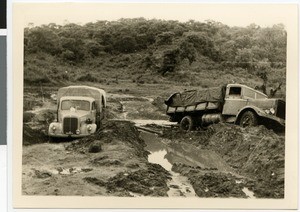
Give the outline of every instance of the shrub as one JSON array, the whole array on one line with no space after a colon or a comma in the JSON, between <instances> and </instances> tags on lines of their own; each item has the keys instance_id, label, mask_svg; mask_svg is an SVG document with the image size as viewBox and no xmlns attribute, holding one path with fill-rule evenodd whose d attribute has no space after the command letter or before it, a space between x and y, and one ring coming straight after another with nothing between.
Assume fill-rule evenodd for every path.
<instances>
[{"instance_id":1,"label":"shrub","mask_svg":"<svg viewBox=\"0 0 300 212\"><path fill-rule=\"evenodd\" d=\"M84 75L79 77L78 79L77 77L77 80L82 82L86 81L91 82L98 82L98 79L90 74L91 73L88 73Z\"/></svg>"}]
</instances>

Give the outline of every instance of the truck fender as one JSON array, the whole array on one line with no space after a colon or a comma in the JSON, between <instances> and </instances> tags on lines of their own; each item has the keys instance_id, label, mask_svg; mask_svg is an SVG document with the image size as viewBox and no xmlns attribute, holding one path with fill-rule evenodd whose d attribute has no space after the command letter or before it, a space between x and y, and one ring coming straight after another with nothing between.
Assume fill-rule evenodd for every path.
<instances>
[{"instance_id":1,"label":"truck fender","mask_svg":"<svg viewBox=\"0 0 300 212\"><path fill-rule=\"evenodd\" d=\"M83 130L87 132L83 132L87 134L92 134L96 132L97 128L97 125L95 124L88 124L84 126L85 129ZM89 129L91 130L88 130Z\"/></svg>"},{"instance_id":2,"label":"truck fender","mask_svg":"<svg viewBox=\"0 0 300 212\"><path fill-rule=\"evenodd\" d=\"M57 122L52 122L49 126L48 131L48 135L50 136L54 134L61 133L62 129L61 123Z\"/></svg>"},{"instance_id":3,"label":"truck fender","mask_svg":"<svg viewBox=\"0 0 300 212\"><path fill-rule=\"evenodd\" d=\"M242 108L236 116L235 124L238 124L242 115L245 111L252 111L256 113L256 115L261 116L259 117L264 116L262 117L266 116L266 114L264 110L255 106L247 106L243 108Z\"/></svg>"}]
</instances>

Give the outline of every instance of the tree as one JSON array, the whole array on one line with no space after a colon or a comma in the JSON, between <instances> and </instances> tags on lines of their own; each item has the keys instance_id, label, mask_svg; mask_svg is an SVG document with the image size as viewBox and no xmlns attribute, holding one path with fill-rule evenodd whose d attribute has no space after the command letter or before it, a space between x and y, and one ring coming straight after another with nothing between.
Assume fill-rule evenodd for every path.
<instances>
[{"instance_id":1,"label":"tree","mask_svg":"<svg viewBox=\"0 0 300 212\"><path fill-rule=\"evenodd\" d=\"M60 53L62 49L61 50L61 45L59 36L55 33L55 31L51 29L46 26L42 27L35 27L30 29L26 28L24 36L25 51L31 53L44 52L49 53L53 55L56 55Z\"/></svg>"},{"instance_id":2,"label":"tree","mask_svg":"<svg viewBox=\"0 0 300 212\"><path fill-rule=\"evenodd\" d=\"M253 70L255 62L253 53L252 53L251 49L247 49L246 48L242 49L239 49L237 52L235 59L236 66L239 67L244 68L249 70Z\"/></svg>"},{"instance_id":3,"label":"tree","mask_svg":"<svg viewBox=\"0 0 300 212\"><path fill-rule=\"evenodd\" d=\"M157 44L160 45L168 45L172 43L172 40L175 34L172 32L171 32L167 31L169 32L164 32L158 35L157 36Z\"/></svg>"},{"instance_id":4,"label":"tree","mask_svg":"<svg viewBox=\"0 0 300 212\"><path fill-rule=\"evenodd\" d=\"M179 49L171 49L166 51L165 51L163 55L163 63L161 68L159 72L164 76L167 72L173 72L175 70L177 63L178 65Z\"/></svg>"},{"instance_id":5,"label":"tree","mask_svg":"<svg viewBox=\"0 0 300 212\"><path fill-rule=\"evenodd\" d=\"M208 34L201 32L188 32L190 33L185 33L185 37L184 39L188 42L190 42L199 53L212 59L213 60L217 60L218 56L218 54L215 48L213 41L208 36Z\"/></svg>"},{"instance_id":6,"label":"tree","mask_svg":"<svg viewBox=\"0 0 300 212\"><path fill-rule=\"evenodd\" d=\"M81 37L75 38L69 38L63 37L61 40L62 46L64 51L68 53L65 53L69 56L65 57L63 58L65 58L72 61L76 63L78 63L84 60L85 56L85 50L83 40L79 38Z\"/></svg>"},{"instance_id":7,"label":"tree","mask_svg":"<svg viewBox=\"0 0 300 212\"><path fill-rule=\"evenodd\" d=\"M258 88L265 94L267 94L267 89L268 77L268 73L269 73L271 68L270 63L266 60L264 61L262 61L256 65L256 69L257 69L256 75L263 80L263 84L259 87Z\"/></svg>"},{"instance_id":8,"label":"tree","mask_svg":"<svg viewBox=\"0 0 300 212\"><path fill-rule=\"evenodd\" d=\"M130 53L135 51L137 46L137 44L135 38L131 36L125 35L127 36L121 37L115 42L114 46L117 51L124 53Z\"/></svg>"},{"instance_id":9,"label":"tree","mask_svg":"<svg viewBox=\"0 0 300 212\"><path fill-rule=\"evenodd\" d=\"M185 59L186 57L189 61L190 66L194 61L196 61L197 54L197 50L195 48L193 44L185 40L180 44L180 56L181 60Z\"/></svg>"},{"instance_id":10,"label":"tree","mask_svg":"<svg viewBox=\"0 0 300 212\"><path fill-rule=\"evenodd\" d=\"M88 41L85 45L88 52L88 54L90 54L92 56L98 56L100 52L103 52L104 51L104 47L97 42L93 40L89 40L91 41Z\"/></svg>"}]
</instances>

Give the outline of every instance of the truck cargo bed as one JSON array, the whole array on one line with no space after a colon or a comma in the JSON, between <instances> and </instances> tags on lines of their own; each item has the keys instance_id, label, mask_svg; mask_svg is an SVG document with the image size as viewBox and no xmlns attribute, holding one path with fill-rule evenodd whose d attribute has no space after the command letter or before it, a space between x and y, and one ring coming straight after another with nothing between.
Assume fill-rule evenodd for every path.
<instances>
[{"instance_id":1,"label":"truck cargo bed","mask_svg":"<svg viewBox=\"0 0 300 212\"><path fill-rule=\"evenodd\" d=\"M221 107L219 102L203 102L195 105L189 106L168 106L167 109L167 114L171 114L181 112L194 112L208 110L216 110Z\"/></svg>"}]
</instances>

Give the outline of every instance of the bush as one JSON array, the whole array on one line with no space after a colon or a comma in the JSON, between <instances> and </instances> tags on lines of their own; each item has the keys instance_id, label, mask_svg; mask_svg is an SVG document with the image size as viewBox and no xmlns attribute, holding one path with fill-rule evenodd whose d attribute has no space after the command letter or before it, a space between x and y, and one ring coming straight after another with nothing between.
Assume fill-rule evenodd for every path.
<instances>
[{"instance_id":1,"label":"bush","mask_svg":"<svg viewBox=\"0 0 300 212\"><path fill-rule=\"evenodd\" d=\"M79 81L84 82L98 82L98 79L90 74L91 73L87 73L87 74L82 76L76 79Z\"/></svg>"}]
</instances>

